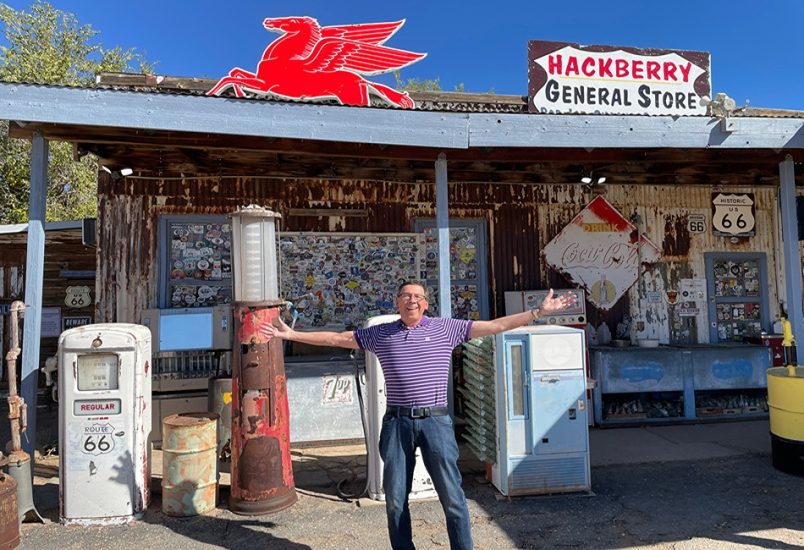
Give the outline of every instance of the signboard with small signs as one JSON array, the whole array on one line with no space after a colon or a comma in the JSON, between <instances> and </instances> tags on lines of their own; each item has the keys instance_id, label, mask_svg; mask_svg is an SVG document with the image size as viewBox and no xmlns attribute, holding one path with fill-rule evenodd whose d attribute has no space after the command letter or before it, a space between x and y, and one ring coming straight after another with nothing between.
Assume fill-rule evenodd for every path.
<instances>
[{"instance_id":1,"label":"signboard with small signs","mask_svg":"<svg viewBox=\"0 0 804 550\"><path fill-rule=\"evenodd\" d=\"M736 237L754 236L756 223L755 214L755 202L753 193L738 194L717 192L712 194L712 218L713 234L717 236Z\"/></svg>"}]
</instances>

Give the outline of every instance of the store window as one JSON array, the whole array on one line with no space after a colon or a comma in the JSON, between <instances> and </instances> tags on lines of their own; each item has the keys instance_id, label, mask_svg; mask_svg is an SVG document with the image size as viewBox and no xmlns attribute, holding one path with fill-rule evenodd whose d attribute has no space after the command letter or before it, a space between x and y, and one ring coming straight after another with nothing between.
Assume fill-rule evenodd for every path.
<instances>
[{"instance_id":1,"label":"store window","mask_svg":"<svg viewBox=\"0 0 804 550\"><path fill-rule=\"evenodd\" d=\"M709 300L710 342L732 342L758 336L769 328L767 268L765 254L759 253L706 253L705 257Z\"/></svg>"},{"instance_id":2,"label":"store window","mask_svg":"<svg viewBox=\"0 0 804 550\"><path fill-rule=\"evenodd\" d=\"M162 308L183 308L206 307L232 303L231 234L231 225L228 219L222 216L188 216L165 216L160 219L160 239L159 262L162 272L159 303Z\"/></svg>"}]
</instances>

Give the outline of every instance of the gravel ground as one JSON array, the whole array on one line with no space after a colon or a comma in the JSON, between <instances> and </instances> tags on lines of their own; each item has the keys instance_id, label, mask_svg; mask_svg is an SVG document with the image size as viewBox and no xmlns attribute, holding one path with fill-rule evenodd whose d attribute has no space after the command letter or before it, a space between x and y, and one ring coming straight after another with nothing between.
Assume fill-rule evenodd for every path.
<instances>
[{"instance_id":1,"label":"gravel ground","mask_svg":"<svg viewBox=\"0 0 804 550\"><path fill-rule=\"evenodd\" d=\"M592 469L593 493L505 499L484 479L478 462L463 462L464 483L471 510L476 549L535 548L646 548L667 549L804 548L804 478L786 475L774 469L766 453L716 459L605 466ZM21 548L144 548L240 548L248 545L276 549L313 549L388 548L383 504L364 499L346 502L335 496L335 482L351 472L362 473L364 461L358 446L350 447L294 450L294 469L300 501L288 510L261 517L243 517L232 514L225 508L226 486L221 489L222 504L208 515L177 519L162 515L157 493L143 519L121 526L95 527L65 527L58 523L58 482L53 456L37 463L36 505L49 522L42 524L23 524ZM436 500L412 503L415 542L420 549L449 547L440 506Z\"/></svg>"}]
</instances>

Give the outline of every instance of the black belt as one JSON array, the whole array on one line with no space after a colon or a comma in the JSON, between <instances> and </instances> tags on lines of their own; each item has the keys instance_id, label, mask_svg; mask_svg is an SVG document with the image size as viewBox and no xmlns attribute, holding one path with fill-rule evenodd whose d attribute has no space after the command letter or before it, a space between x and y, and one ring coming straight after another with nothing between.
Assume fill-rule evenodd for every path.
<instances>
[{"instance_id":1,"label":"black belt","mask_svg":"<svg viewBox=\"0 0 804 550\"><path fill-rule=\"evenodd\" d=\"M450 414L447 407L405 407L388 405L386 411L388 413L397 416L403 416L416 419L419 418L424 418L432 416L442 416Z\"/></svg>"}]
</instances>

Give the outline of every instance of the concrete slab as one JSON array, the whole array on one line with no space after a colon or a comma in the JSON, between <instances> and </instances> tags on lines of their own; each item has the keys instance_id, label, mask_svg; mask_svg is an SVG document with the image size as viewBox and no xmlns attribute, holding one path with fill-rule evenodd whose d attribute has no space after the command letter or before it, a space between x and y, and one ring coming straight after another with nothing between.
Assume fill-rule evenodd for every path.
<instances>
[{"instance_id":1,"label":"concrete slab","mask_svg":"<svg viewBox=\"0 0 804 550\"><path fill-rule=\"evenodd\" d=\"M599 466L670 461L697 460L752 454L771 454L768 419L751 421L663 426L656 425L640 427L608 429L594 429L590 431L590 458L592 466Z\"/></svg>"}]
</instances>

